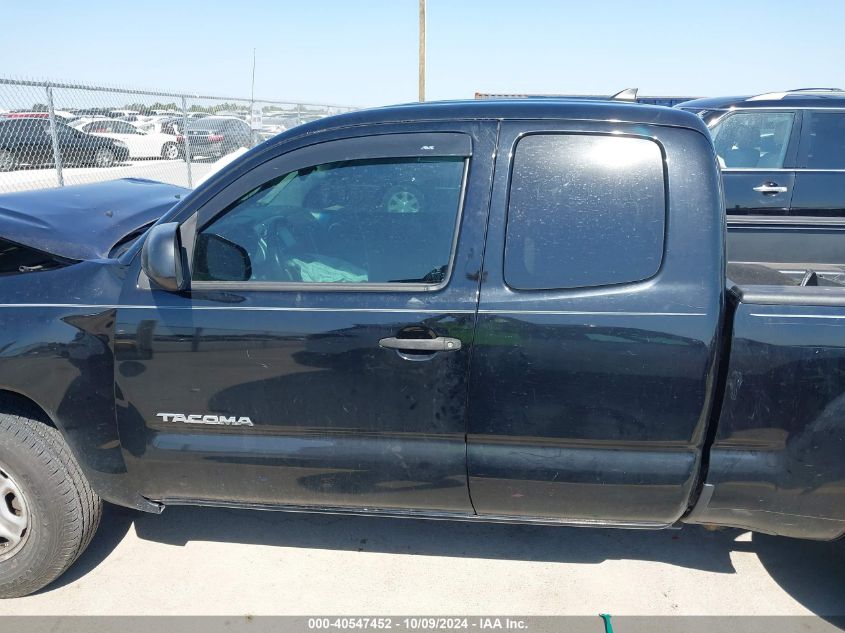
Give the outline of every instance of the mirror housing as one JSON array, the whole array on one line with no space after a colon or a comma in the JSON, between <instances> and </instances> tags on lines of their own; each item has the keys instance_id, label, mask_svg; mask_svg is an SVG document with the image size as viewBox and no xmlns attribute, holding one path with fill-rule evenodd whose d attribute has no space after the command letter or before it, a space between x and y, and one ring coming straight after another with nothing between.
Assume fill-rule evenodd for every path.
<instances>
[{"instance_id":1,"label":"mirror housing","mask_svg":"<svg viewBox=\"0 0 845 633\"><path fill-rule=\"evenodd\" d=\"M142 268L147 277L158 286L166 291L175 292L185 289L186 281L184 276L179 235L179 224L175 222L154 225L148 233L142 248Z\"/></svg>"}]
</instances>

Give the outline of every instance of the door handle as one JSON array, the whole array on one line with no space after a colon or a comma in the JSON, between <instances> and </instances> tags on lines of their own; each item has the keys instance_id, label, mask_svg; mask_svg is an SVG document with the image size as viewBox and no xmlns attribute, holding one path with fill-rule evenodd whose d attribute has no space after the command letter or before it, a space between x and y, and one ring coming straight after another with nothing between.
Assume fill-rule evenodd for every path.
<instances>
[{"instance_id":1,"label":"door handle","mask_svg":"<svg viewBox=\"0 0 845 633\"><path fill-rule=\"evenodd\" d=\"M771 182L767 182L753 188L754 191L760 193L767 194L784 193L788 191L788 188L785 186L780 186L775 183Z\"/></svg>"},{"instance_id":2,"label":"door handle","mask_svg":"<svg viewBox=\"0 0 845 633\"><path fill-rule=\"evenodd\" d=\"M413 339L389 337L379 340L380 347L402 351L421 352L455 351L461 349L461 343L460 339L448 337L439 337L431 339Z\"/></svg>"}]
</instances>

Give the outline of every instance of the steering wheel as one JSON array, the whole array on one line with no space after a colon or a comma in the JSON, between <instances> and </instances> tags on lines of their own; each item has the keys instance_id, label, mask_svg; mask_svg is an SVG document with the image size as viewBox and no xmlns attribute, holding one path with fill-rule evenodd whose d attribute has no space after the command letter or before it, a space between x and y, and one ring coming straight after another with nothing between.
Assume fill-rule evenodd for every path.
<instances>
[{"instance_id":1,"label":"steering wheel","mask_svg":"<svg viewBox=\"0 0 845 633\"><path fill-rule=\"evenodd\" d=\"M262 278L269 281L285 281L302 282L299 268L289 262L297 256L330 255L318 246L321 240L315 240L313 230L330 231L331 227L325 226L307 210L303 209L292 213L276 215L265 223L262 237L264 256L264 265L254 277L258 279ZM331 258L340 264L347 264L350 269L358 268L353 264L332 254Z\"/></svg>"},{"instance_id":2,"label":"steering wheel","mask_svg":"<svg viewBox=\"0 0 845 633\"><path fill-rule=\"evenodd\" d=\"M287 215L280 215L272 218L265 223L261 238L264 264L258 276L269 281L300 281L298 271L288 264L292 251L297 245L293 237L292 224ZM288 241L282 236L288 235Z\"/></svg>"}]
</instances>

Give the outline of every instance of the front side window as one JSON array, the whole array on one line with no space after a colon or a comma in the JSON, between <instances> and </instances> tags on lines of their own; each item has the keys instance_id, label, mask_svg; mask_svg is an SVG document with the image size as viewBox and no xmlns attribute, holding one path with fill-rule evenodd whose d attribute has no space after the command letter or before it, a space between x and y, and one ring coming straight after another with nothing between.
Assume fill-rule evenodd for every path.
<instances>
[{"instance_id":1,"label":"front side window","mask_svg":"<svg viewBox=\"0 0 845 633\"><path fill-rule=\"evenodd\" d=\"M649 278L657 272L662 260L666 210L662 151L655 142L645 139L602 135L550 134L528 136L519 141L515 149L507 221L504 273L508 286L519 290L565 289L635 282Z\"/></svg>"},{"instance_id":2,"label":"front side window","mask_svg":"<svg viewBox=\"0 0 845 633\"><path fill-rule=\"evenodd\" d=\"M440 283L445 281L451 258L466 162L461 157L437 158L426 157L356 160L321 164L283 174L241 197L223 213L199 231L195 246L193 279L197 281L235 281L331 283Z\"/></svg>"},{"instance_id":3,"label":"front side window","mask_svg":"<svg viewBox=\"0 0 845 633\"><path fill-rule=\"evenodd\" d=\"M805 167L812 169L845 169L845 113L841 112L822 113L814 111L810 116L807 138L807 147L803 162Z\"/></svg>"},{"instance_id":4,"label":"front side window","mask_svg":"<svg viewBox=\"0 0 845 633\"><path fill-rule=\"evenodd\" d=\"M722 167L740 169L764 168L777 169L783 167L794 120L794 114L790 112L742 112L727 115L719 120L711 129L714 145Z\"/></svg>"}]
</instances>

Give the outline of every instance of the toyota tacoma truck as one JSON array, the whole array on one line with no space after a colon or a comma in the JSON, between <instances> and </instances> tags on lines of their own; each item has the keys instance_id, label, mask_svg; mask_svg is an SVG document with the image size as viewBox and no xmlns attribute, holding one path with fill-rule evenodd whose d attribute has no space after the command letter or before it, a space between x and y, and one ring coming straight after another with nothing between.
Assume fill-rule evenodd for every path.
<instances>
[{"instance_id":1,"label":"toyota tacoma truck","mask_svg":"<svg viewBox=\"0 0 845 633\"><path fill-rule=\"evenodd\" d=\"M707 126L693 114L665 108L597 101L520 100L417 104L350 113L299 126L254 148L192 191L146 181L124 181L5 196L0 205L0 595L11 598L35 591L59 576L83 551L97 529L103 501L153 513L181 504L467 520L660 529L685 523L735 527L794 537L832 541L845 533L845 289L835 268L807 269L749 261L727 264L725 217L719 167Z\"/></svg>"}]
</instances>

